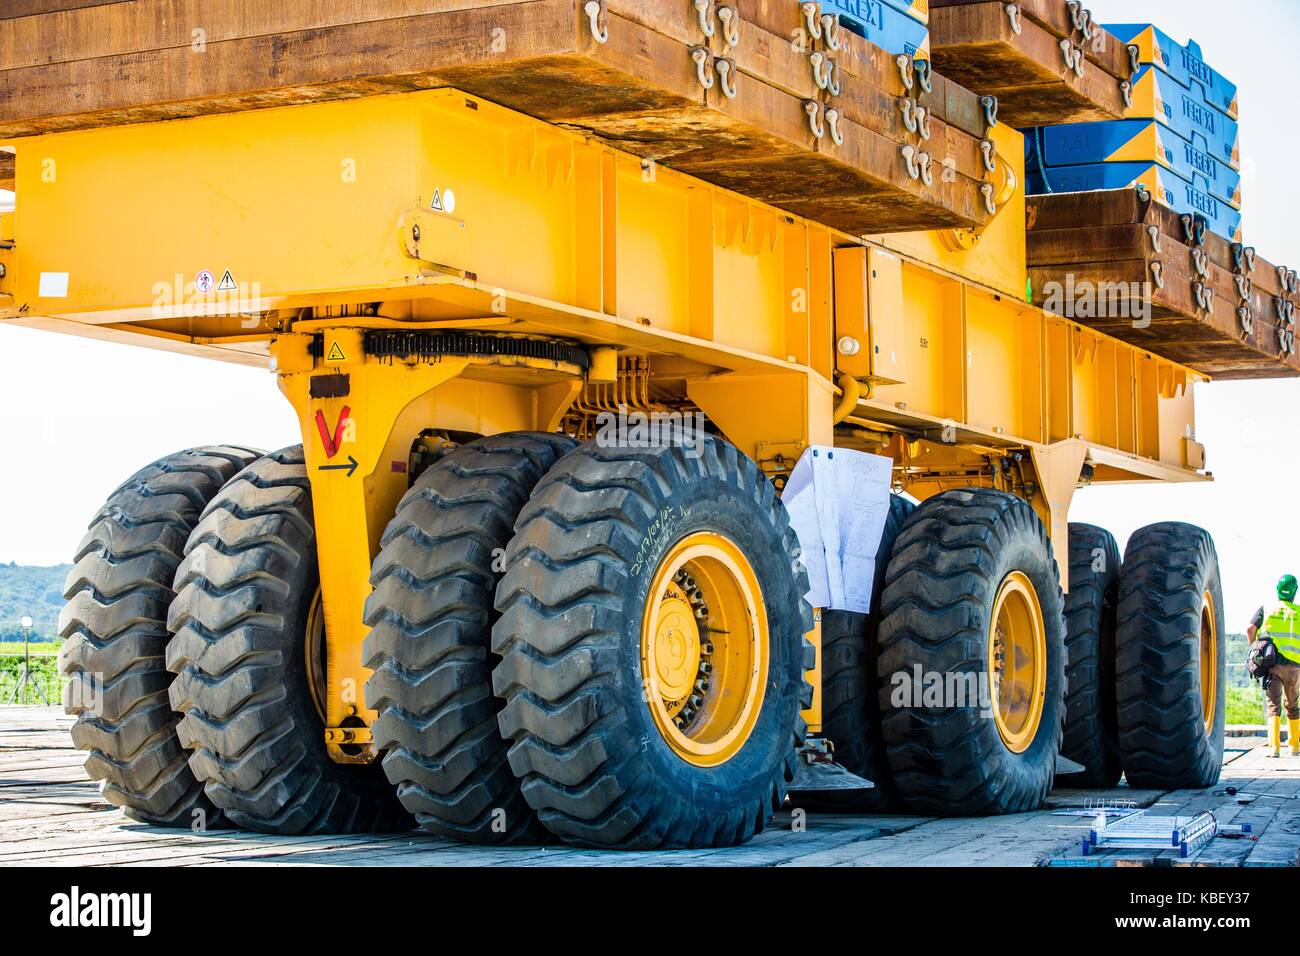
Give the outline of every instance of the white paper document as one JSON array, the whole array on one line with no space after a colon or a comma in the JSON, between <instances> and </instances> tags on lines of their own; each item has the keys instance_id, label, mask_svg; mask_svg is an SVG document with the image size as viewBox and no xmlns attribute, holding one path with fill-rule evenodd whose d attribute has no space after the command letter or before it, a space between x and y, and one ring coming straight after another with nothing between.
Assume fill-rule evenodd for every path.
<instances>
[{"instance_id":1,"label":"white paper document","mask_svg":"<svg viewBox=\"0 0 1300 956\"><path fill-rule=\"evenodd\" d=\"M816 607L869 613L876 557L888 513L893 463L890 458L826 446L812 446L804 452L792 472L781 497L799 539L803 562L809 575L808 601Z\"/></svg>"}]
</instances>

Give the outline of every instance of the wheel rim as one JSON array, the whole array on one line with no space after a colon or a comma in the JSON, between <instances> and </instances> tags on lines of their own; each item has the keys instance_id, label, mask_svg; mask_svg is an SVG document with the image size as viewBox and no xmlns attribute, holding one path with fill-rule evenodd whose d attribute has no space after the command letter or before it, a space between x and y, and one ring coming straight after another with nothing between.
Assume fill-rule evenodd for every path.
<instances>
[{"instance_id":1,"label":"wheel rim","mask_svg":"<svg viewBox=\"0 0 1300 956\"><path fill-rule=\"evenodd\" d=\"M323 724L326 720L326 709L325 705L326 685L325 631L322 592L317 587L308 612L304 638L304 650L307 684L314 708Z\"/></svg>"},{"instance_id":2,"label":"wheel rim","mask_svg":"<svg viewBox=\"0 0 1300 956\"><path fill-rule=\"evenodd\" d=\"M1204 725L1207 736L1213 732L1217 714L1217 638L1216 617L1214 600L1210 592L1205 591L1201 619L1200 648L1200 680L1202 711L1204 719Z\"/></svg>"},{"instance_id":3,"label":"wheel rim","mask_svg":"<svg viewBox=\"0 0 1300 956\"><path fill-rule=\"evenodd\" d=\"M757 576L741 549L726 536L713 532L695 532L675 544L663 558L648 589L641 631L641 665L646 699L658 731L676 755L698 767L723 764L741 750L751 733L761 710L768 668L769 638L768 621Z\"/></svg>"},{"instance_id":4,"label":"wheel rim","mask_svg":"<svg viewBox=\"0 0 1300 956\"><path fill-rule=\"evenodd\" d=\"M1046 694L1046 632L1039 600L1031 581L1023 572L1013 571L1001 582L995 599L988 634L989 681L993 717L1003 743L1013 753L1023 753L1034 741L1041 722Z\"/></svg>"}]
</instances>

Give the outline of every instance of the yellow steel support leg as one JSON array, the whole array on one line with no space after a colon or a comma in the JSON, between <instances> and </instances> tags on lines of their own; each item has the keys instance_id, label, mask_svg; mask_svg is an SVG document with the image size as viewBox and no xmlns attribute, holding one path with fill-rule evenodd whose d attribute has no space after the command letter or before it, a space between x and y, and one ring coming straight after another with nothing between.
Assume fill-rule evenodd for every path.
<instances>
[{"instance_id":1,"label":"yellow steel support leg","mask_svg":"<svg viewBox=\"0 0 1300 956\"><path fill-rule=\"evenodd\" d=\"M311 483L325 624L327 693L325 699L327 733L352 716L371 725L375 715L364 703L363 688L370 671L362 665L361 644L368 629L363 624L363 606L370 592L370 568L382 531L407 487L405 466L416 427L396 428L402 413L415 399L461 374L469 360L453 359L407 367L365 363L358 336L326 335L325 355L344 358L332 367L349 378L347 395L331 398L311 398L309 372L280 372L280 387L299 415L307 469ZM370 754L348 756L332 739L327 745L336 762L366 762ZM338 447L326 447L318 416L331 443ZM394 470L392 462L401 462L401 470Z\"/></svg>"},{"instance_id":2,"label":"yellow steel support leg","mask_svg":"<svg viewBox=\"0 0 1300 956\"><path fill-rule=\"evenodd\" d=\"M1084 442L1073 439L1046 446L1032 446L1032 456L1040 487L1031 503L1048 530L1063 589L1068 591L1069 544L1068 514L1071 501L1079 480L1088 449Z\"/></svg>"},{"instance_id":3,"label":"yellow steel support leg","mask_svg":"<svg viewBox=\"0 0 1300 956\"><path fill-rule=\"evenodd\" d=\"M347 755L331 733L351 717L371 725L376 714L365 705L363 689L370 672L363 664L364 604L370 592L370 567L384 529L408 487L407 467L412 443L423 429L434 427L480 435L528 429L553 430L581 386L580 379L560 377L553 366L540 368L543 377L508 383L461 378L473 359L442 356L435 362L386 362L364 357L360 329L326 329L319 361L312 361L302 335L281 336L274 345L280 387L298 414L311 486L326 635L326 744L336 762L364 762L374 758L369 752ZM312 379L321 383L318 393L334 397L312 397Z\"/></svg>"}]
</instances>

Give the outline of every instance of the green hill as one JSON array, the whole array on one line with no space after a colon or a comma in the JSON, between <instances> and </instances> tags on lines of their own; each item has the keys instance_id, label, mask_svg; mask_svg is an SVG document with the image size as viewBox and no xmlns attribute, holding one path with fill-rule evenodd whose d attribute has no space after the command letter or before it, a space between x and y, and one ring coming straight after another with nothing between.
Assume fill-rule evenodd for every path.
<instances>
[{"instance_id":1,"label":"green hill","mask_svg":"<svg viewBox=\"0 0 1300 956\"><path fill-rule=\"evenodd\" d=\"M22 640L22 629L19 622L24 615L30 615L34 621L32 639L55 640L57 633L57 619L64 602L62 596L63 582L71 566L66 564L49 567L24 566L11 563L0 565L0 641Z\"/></svg>"}]
</instances>

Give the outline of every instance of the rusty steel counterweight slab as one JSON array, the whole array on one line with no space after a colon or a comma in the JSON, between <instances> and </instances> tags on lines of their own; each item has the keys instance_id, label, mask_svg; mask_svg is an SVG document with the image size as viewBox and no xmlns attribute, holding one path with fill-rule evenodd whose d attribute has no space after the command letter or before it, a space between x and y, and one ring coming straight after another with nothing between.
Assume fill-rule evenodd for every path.
<instances>
[{"instance_id":1,"label":"rusty steel counterweight slab","mask_svg":"<svg viewBox=\"0 0 1300 956\"><path fill-rule=\"evenodd\" d=\"M1092 21L1081 3L1064 0L1024 0L1018 4L986 0L934 0L930 20L932 57L937 71L981 94L997 96L1001 118L1015 126L1023 127L1109 120L1124 117L1136 65L1124 44Z\"/></svg>"},{"instance_id":2,"label":"rusty steel counterweight slab","mask_svg":"<svg viewBox=\"0 0 1300 956\"><path fill-rule=\"evenodd\" d=\"M1295 270L1270 263L1242 244L1234 243L1205 229L1204 221L1181 215L1156 201L1142 188L1027 197L1027 253L1036 304L1055 312L1066 307L1066 317L1220 379L1268 379L1300 376L1300 355L1297 350L1295 317L1300 301L1300 287ZM1143 313L1146 300L1150 303L1149 317Z\"/></svg>"},{"instance_id":3,"label":"rusty steel counterweight slab","mask_svg":"<svg viewBox=\"0 0 1300 956\"><path fill-rule=\"evenodd\" d=\"M977 98L904 59L890 57L829 21L826 31L800 33L801 6L758 0L517 0L495 4L465 0L380 0L345 6L320 0L258 7L233 2L145 1L71 9L59 2L40 15L0 20L0 137L447 86L612 142L620 148L853 234L983 227L996 214ZM29 51L38 40L46 45L39 58Z\"/></svg>"}]
</instances>

